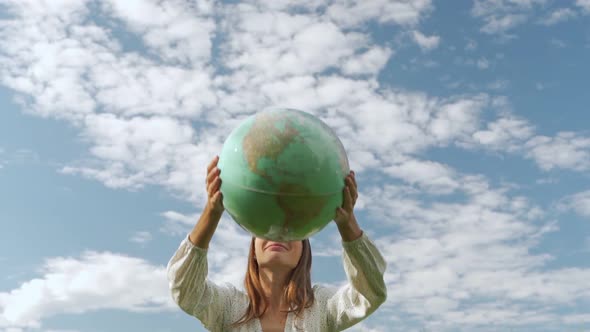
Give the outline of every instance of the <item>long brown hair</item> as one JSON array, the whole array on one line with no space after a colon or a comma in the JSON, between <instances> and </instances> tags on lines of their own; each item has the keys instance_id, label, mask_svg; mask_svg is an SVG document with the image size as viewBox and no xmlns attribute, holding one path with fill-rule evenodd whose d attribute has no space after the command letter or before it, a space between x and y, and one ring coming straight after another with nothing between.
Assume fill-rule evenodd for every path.
<instances>
[{"instance_id":1,"label":"long brown hair","mask_svg":"<svg viewBox=\"0 0 590 332\"><path fill-rule=\"evenodd\" d=\"M283 295L286 301L290 306L289 312L294 312L300 318L305 309L313 305L314 299L313 290L311 284L311 271L312 259L310 241L306 239L302 241L302 253L299 261L295 268L290 273ZM249 299L248 307L246 311L239 320L233 323L231 327L236 327L247 323L256 318L260 318L267 311L268 304L262 290L262 286L260 281L259 268L255 255L255 238L252 238L248 259L248 266L245 278L244 283Z\"/></svg>"}]
</instances>

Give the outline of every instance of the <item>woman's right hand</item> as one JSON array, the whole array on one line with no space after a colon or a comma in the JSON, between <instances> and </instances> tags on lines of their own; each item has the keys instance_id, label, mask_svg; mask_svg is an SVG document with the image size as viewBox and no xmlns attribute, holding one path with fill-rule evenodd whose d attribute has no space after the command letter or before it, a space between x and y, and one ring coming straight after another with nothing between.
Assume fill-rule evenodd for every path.
<instances>
[{"instance_id":1,"label":"woman's right hand","mask_svg":"<svg viewBox=\"0 0 590 332\"><path fill-rule=\"evenodd\" d=\"M219 156L216 156L210 163L207 168L206 184L206 188L208 196L206 209L214 213L221 215L224 211L223 201L223 197L220 189L221 185L220 170L217 166L219 160Z\"/></svg>"}]
</instances>

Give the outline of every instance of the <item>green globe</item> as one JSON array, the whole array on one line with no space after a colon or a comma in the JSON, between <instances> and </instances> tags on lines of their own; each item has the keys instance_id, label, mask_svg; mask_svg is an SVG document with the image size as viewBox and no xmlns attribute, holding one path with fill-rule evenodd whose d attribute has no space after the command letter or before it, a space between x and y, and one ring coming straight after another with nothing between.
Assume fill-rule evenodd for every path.
<instances>
[{"instance_id":1,"label":"green globe","mask_svg":"<svg viewBox=\"0 0 590 332\"><path fill-rule=\"evenodd\" d=\"M336 208L342 204L343 197L344 179L349 172L349 165L345 150L341 142L330 127L309 113L291 109L270 109L249 117L233 130L224 143L218 164L221 173L223 201L225 209L239 225L254 236L276 241L290 241L308 238L322 229L335 217Z\"/></svg>"}]
</instances>

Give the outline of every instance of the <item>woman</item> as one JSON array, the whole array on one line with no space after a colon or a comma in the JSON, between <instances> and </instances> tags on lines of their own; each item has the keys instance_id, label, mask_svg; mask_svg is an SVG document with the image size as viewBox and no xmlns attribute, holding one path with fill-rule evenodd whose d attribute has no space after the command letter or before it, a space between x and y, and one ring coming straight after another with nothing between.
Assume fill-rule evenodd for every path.
<instances>
[{"instance_id":1,"label":"woman","mask_svg":"<svg viewBox=\"0 0 590 332\"><path fill-rule=\"evenodd\" d=\"M208 166L206 179L208 199L205 209L195 227L184 240L168 264L168 276L173 299L184 311L200 320L206 328L212 331L341 331L361 321L377 309L386 300L386 287L383 279L386 263L378 250L358 226L353 210L358 195L354 172L350 173L345 180L343 205L335 210L335 221L341 237L344 250L343 261L349 283L339 289L311 285L310 275L312 258L309 240L285 242L275 242L253 237L251 242L245 284L246 294L230 285L220 286L207 279L207 256L208 246L224 210L220 188L221 182L217 156Z\"/></svg>"}]
</instances>

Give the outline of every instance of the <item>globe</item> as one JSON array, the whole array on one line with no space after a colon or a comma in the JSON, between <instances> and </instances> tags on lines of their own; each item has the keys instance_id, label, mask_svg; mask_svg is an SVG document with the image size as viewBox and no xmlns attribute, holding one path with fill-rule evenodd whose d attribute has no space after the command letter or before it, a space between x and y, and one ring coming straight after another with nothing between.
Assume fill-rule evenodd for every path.
<instances>
[{"instance_id":1,"label":"globe","mask_svg":"<svg viewBox=\"0 0 590 332\"><path fill-rule=\"evenodd\" d=\"M321 230L334 219L337 207L342 204L343 196L344 180L349 171L348 159L342 143L331 128L315 116L299 110L289 109L268 109L248 117L235 128L225 140L219 157L218 166L222 183L220 190L223 196L224 207L234 221L253 236L281 242L305 239L310 237Z\"/></svg>"}]
</instances>

